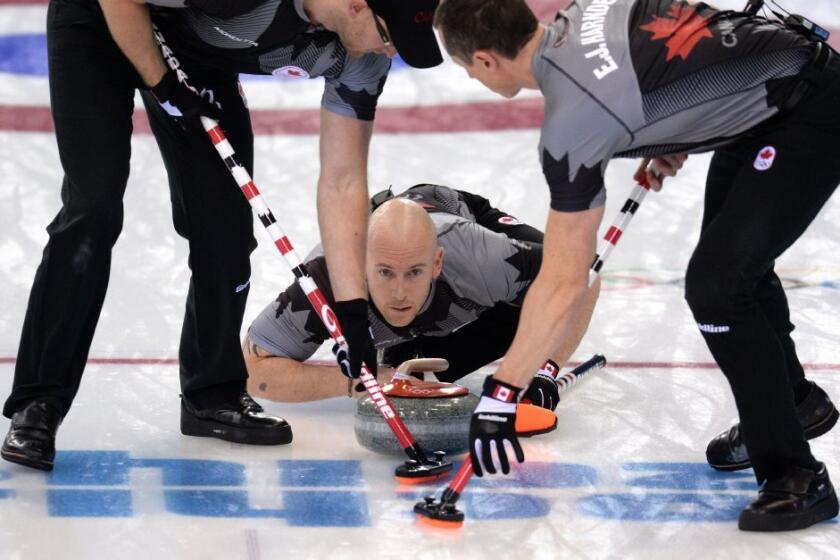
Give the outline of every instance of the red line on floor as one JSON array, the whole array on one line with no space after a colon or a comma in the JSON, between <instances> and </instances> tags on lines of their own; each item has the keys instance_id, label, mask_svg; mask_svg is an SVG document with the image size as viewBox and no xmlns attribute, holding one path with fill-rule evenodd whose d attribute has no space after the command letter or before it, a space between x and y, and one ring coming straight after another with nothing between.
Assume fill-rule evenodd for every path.
<instances>
[{"instance_id":1,"label":"red line on floor","mask_svg":"<svg viewBox=\"0 0 840 560\"><path fill-rule=\"evenodd\" d=\"M177 358L89 358L87 362L90 365L176 365L179 363ZM17 360L13 357L0 357L0 364L14 364Z\"/></svg>"},{"instance_id":2,"label":"red line on floor","mask_svg":"<svg viewBox=\"0 0 840 560\"><path fill-rule=\"evenodd\" d=\"M428 133L496 131L539 128L543 114L543 100L536 98L518 100L439 105L416 107L381 107L376 111L375 130L379 133ZM317 134L319 130L319 119L320 109L291 109L287 110L252 110L251 117L254 132L259 135L285 135ZM7 106L0 106L0 131L33 132L53 132L53 121L49 107L33 106ZM135 132L147 134L151 131L144 111L136 111L133 118Z\"/></svg>"},{"instance_id":3,"label":"red line on floor","mask_svg":"<svg viewBox=\"0 0 840 560\"><path fill-rule=\"evenodd\" d=\"M718 369L718 365L712 362L648 361L608 361L607 368L622 369ZM87 364L94 365L178 365L178 358L90 358ZM823 371L840 370L840 363L835 364L829 363L803 363L804 369L812 371ZM307 362L314 365L335 365L333 360L311 360ZM14 364L17 360L12 357L0 357L0 364ZM580 362L569 362L566 367L576 367ZM493 362L497 364L501 362Z\"/></svg>"},{"instance_id":4,"label":"red line on floor","mask_svg":"<svg viewBox=\"0 0 840 560\"><path fill-rule=\"evenodd\" d=\"M416 107L381 107L376 111L375 130L380 133L428 133L493 131L535 129L540 127L543 113L543 100L532 98ZM254 132L259 135L279 135L318 134L320 108L307 109L265 109L252 111L251 115ZM49 108L42 106L0 106L0 131L33 132L53 132L53 124ZM542 21L550 21L558 9L569 3L565 0L528 0L530 4ZM137 111L134 116L135 132L146 134L150 132L147 120L143 111ZM46 4L48 0L0 0L0 6ZM831 29L832 34L830 43L836 48L840 48L840 30Z\"/></svg>"}]
</instances>

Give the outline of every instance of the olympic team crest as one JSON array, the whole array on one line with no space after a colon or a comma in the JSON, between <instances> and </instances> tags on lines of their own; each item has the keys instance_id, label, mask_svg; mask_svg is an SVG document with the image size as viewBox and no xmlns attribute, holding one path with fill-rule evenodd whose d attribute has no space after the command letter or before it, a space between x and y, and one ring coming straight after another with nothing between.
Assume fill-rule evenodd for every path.
<instances>
[{"instance_id":1,"label":"olympic team crest","mask_svg":"<svg viewBox=\"0 0 840 560\"><path fill-rule=\"evenodd\" d=\"M504 225L511 226L521 225L522 222L515 218L511 216L503 216L498 219L499 223Z\"/></svg>"},{"instance_id":2,"label":"olympic team crest","mask_svg":"<svg viewBox=\"0 0 840 560\"><path fill-rule=\"evenodd\" d=\"M294 78L307 79L311 76L308 72L297 66L290 65L275 69L271 74L276 77L287 77Z\"/></svg>"},{"instance_id":3,"label":"olympic team crest","mask_svg":"<svg viewBox=\"0 0 840 560\"><path fill-rule=\"evenodd\" d=\"M776 154L776 149L772 146L766 146L759 151L754 161L754 168L759 171L766 171L772 167Z\"/></svg>"}]
</instances>

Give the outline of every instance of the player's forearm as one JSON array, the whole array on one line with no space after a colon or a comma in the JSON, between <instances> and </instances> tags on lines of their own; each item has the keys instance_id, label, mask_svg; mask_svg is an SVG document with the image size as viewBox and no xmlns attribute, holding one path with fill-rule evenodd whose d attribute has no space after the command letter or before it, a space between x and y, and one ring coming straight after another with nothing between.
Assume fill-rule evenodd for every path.
<instances>
[{"instance_id":1,"label":"player's forearm","mask_svg":"<svg viewBox=\"0 0 840 560\"><path fill-rule=\"evenodd\" d=\"M152 24L148 8L144 3L133 0L99 0L106 21L111 35L118 46L135 68L146 85L151 86L158 84L167 70L166 66L152 31Z\"/></svg>"},{"instance_id":2,"label":"player's forearm","mask_svg":"<svg viewBox=\"0 0 840 560\"><path fill-rule=\"evenodd\" d=\"M319 153L321 166L317 197L319 225L332 287L336 301L344 301L367 297L364 269L367 228L369 209L367 174L367 161L373 122L361 121L336 114L322 108L320 115L320 136Z\"/></svg>"},{"instance_id":3,"label":"player's forearm","mask_svg":"<svg viewBox=\"0 0 840 560\"><path fill-rule=\"evenodd\" d=\"M305 402L349 395L350 383L337 366L326 366L303 363L287 358L273 356L269 357L255 357L246 355L246 365L249 373L248 390L253 396L279 402Z\"/></svg>"},{"instance_id":4,"label":"player's forearm","mask_svg":"<svg viewBox=\"0 0 840 560\"><path fill-rule=\"evenodd\" d=\"M589 320L586 319L588 290L585 283L554 283L553 279L544 277L541 272L528 292L524 302L518 328L513 342L494 377L499 380L521 388L528 384L539 367L543 365L546 357L558 354L563 347L564 341L571 341L584 333ZM566 348L562 350L570 355L572 351Z\"/></svg>"},{"instance_id":5,"label":"player's forearm","mask_svg":"<svg viewBox=\"0 0 840 560\"><path fill-rule=\"evenodd\" d=\"M585 331L594 303L594 295L588 285L589 267L595 252L598 226L603 216L603 206L574 212L550 211L545 232L542 265L525 299L516 335L495 377L499 380L518 387L526 386L547 357L554 355L563 349L563 343L576 346Z\"/></svg>"},{"instance_id":6,"label":"player's forearm","mask_svg":"<svg viewBox=\"0 0 840 560\"><path fill-rule=\"evenodd\" d=\"M566 364L571 356L577 349L588 328L596 304L598 299L601 285L599 276L595 281L585 294L581 310L572 324L570 335L561 339L560 344L551 357L553 361L562 367Z\"/></svg>"},{"instance_id":7,"label":"player's forearm","mask_svg":"<svg viewBox=\"0 0 840 560\"><path fill-rule=\"evenodd\" d=\"M358 177L354 180L338 179L323 177L319 180L318 193L318 214L321 237L328 266L330 279L336 301L343 301L367 297L367 293L364 272L367 222L369 213L369 205L365 177Z\"/></svg>"},{"instance_id":8,"label":"player's forearm","mask_svg":"<svg viewBox=\"0 0 840 560\"><path fill-rule=\"evenodd\" d=\"M344 376L337 366L316 365L276 356L257 357L246 352L245 360L249 375L248 392L254 396L278 402L307 402L337 397L360 397L366 394L365 388L357 389L360 385L359 380L351 380ZM376 376L382 385L393 377L394 368L380 367Z\"/></svg>"}]
</instances>

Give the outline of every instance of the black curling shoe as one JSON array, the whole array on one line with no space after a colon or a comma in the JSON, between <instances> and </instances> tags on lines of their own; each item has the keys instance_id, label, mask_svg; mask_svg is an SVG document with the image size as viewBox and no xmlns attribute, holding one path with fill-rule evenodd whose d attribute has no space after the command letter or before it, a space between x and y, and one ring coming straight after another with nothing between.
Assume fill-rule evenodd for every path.
<instances>
[{"instance_id":1,"label":"black curling shoe","mask_svg":"<svg viewBox=\"0 0 840 560\"><path fill-rule=\"evenodd\" d=\"M235 403L229 403L206 409L196 409L182 395L181 404L181 433L185 435L204 437L212 437L237 443L259 445L277 445L290 443L293 437L291 428L285 420L279 417L264 414L263 408L246 392L241 394Z\"/></svg>"},{"instance_id":2,"label":"black curling shoe","mask_svg":"<svg viewBox=\"0 0 840 560\"><path fill-rule=\"evenodd\" d=\"M840 415L827 394L817 385L813 382L809 381L811 388L807 396L796 408L798 418L804 430L806 439L813 439L822 435L831 430L836 423ZM739 424L735 424L732 428L723 432L710 441L707 447L706 455L709 465L715 469L723 471L735 471L750 468L751 464L744 444L741 437Z\"/></svg>"},{"instance_id":3,"label":"black curling shoe","mask_svg":"<svg viewBox=\"0 0 840 560\"><path fill-rule=\"evenodd\" d=\"M5 460L40 470L49 471L53 469L55 454L55 436L62 419L62 414L56 407L49 403L36 399L18 409L13 415L9 431L0 450L0 455Z\"/></svg>"},{"instance_id":4,"label":"black curling shoe","mask_svg":"<svg viewBox=\"0 0 840 560\"><path fill-rule=\"evenodd\" d=\"M760 490L758 498L740 513L738 528L745 531L760 531L764 532L797 530L805 528L838 515L838 501L824 464L819 463L819 470L815 472L809 469L793 468L786 474L775 479L766 481Z\"/></svg>"}]
</instances>

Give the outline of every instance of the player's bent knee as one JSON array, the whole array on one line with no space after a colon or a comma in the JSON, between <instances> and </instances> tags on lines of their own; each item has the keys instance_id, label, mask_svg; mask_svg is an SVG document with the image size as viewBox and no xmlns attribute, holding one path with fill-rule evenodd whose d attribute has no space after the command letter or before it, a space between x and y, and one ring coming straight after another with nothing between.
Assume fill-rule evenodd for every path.
<instances>
[{"instance_id":1,"label":"player's bent knee","mask_svg":"<svg viewBox=\"0 0 840 560\"><path fill-rule=\"evenodd\" d=\"M732 286L731 276L716 260L713 255L695 253L689 262L685 279L684 297L695 316L726 307L727 302L730 298Z\"/></svg>"}]
</instances>

